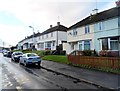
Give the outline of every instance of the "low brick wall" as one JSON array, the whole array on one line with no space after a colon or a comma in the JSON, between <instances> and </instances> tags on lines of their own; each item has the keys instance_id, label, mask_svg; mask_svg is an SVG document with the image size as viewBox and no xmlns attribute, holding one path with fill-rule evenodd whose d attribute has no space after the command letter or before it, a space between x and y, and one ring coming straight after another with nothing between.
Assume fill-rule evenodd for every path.
<instances>
[{"instance_id":1,"label":"low brick wall","mask_svg":"<svg viewBox=\"0 0 120 91\"><path fill-rule=\"evenodd\" d=\"M99 57L87 56L73 55L68 55L68 60L70 63L79 65L80 64L84 65L88 65L92 67L96 67L103 68L104 67L105 68L109 68L116 69L120 68L120 58L118 57Z\"/></svg>"}]
</instances>

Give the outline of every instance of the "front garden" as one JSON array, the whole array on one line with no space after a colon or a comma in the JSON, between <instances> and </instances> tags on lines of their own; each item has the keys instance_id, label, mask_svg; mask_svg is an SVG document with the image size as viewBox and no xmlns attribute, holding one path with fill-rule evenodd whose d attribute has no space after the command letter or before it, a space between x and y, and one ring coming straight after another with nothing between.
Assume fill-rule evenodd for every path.
<instances>
[{"instance_id":1,"label":"front garden","mask_svg":"<svg viewBox=\"0 0 120 91\"><path fill-rule=\"evenodd\" d=\"M71 55L65 56L67 55L51 55L52 51L48 50L42 51L33 50L35 51L29 50L22 50L23 53L32 52L33 52L39 55L39 57L40 55L42 60L47 60L61 63L71 65L77 67L89 69L94 70L107 72L118 73L119 75L120 71L120 58L111 56L112 57L107 57L108 55L107 53L102 52L100 56L99 56L94 52L96 51L93 51L89 52L91 51L78 52L74 51ZM110 56L111 54L109 53ZM18 49L17 51L19 51Z\"/></svg>"}]
</instances>

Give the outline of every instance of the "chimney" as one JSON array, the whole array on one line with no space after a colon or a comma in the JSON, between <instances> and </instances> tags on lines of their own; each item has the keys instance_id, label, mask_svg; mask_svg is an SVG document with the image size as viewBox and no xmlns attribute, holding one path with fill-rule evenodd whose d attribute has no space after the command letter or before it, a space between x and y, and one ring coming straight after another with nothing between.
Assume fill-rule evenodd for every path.
<instances>
[{"instance_id":1,"label":"chimney","mask_svg":"<svg viewBox=\"0 0 120 91\"><path fill-rule=\"evenodd\" d=\"M120 0L119 0L117 1L116 2L116 7L120 7Z\"/></svg>"},{"instance_id":2,"label":"chimney","mask_svg":"<svg viewBox=\"0 0 120 91\"><path fill-rule=\"evenodd\" d=\"M57 22L58 27L60 24L60 22Z\"/></svg>"},{"instance_id":3,"label":"chimney","mask_svg":"<svg viewBox=\"0 0 120 91\"><path fill-rule=\"evenodd\" d=\"M50 28L52 28L52 25L50 25Z\"/></svg>"},{"instance_id":4,"label":"chimney","mask_svg":"<svg viewBox=\"0 0 120 91\"><path fill-rule=\"evenodd\" d=\"M92 9L92 15L94 15L98 13L98 9L94 9L93 11Z\"/></svg>"}]
</instances>

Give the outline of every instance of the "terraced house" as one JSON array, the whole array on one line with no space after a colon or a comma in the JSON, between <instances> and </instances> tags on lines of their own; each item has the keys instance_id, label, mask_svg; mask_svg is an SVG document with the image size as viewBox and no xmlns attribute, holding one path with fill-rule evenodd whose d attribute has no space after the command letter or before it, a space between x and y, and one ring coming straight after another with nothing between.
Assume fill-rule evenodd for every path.
<instances>
[{"instance_id":1,"label":"terraced house","mask_svg":"<svg viewBox=\"0 0 120 91\"><path fill-rule=\"evenodd\" d=\"M67 43L68 41L67 47L68 45L66 52L67 50L67 54L68 54L75 50L94 50L98 53L102 50L108 50L116 52L119 52L120 50L120 6L116 6L116 7L98 13L97 10L92 14L84 19L68 28L67 35Z\"/></svg>"},{"instance_id":2,"label":"terraced house","mask_svg":"<svg viewBox=\"0 0 120 91\"><path fill-rule=\"evenodd\" d=\"M22 49L27 49L32 47L33 45L33 41L34 43L34 45L37 50L56 50L56 46L60 46L61 48L63 47L63 43L66 43L67 41L67 35L66 37L67 31L67 27L64 26L59 23L61 22L57 22L57 25L53 27L54 26L50 25L50 28L45 31L44 31L41 33L34 34L34 39L32 34L31 36L30 36L24 39L18 43L18 47L21 48L22 46Z\"/></svg>"}]
</instances>

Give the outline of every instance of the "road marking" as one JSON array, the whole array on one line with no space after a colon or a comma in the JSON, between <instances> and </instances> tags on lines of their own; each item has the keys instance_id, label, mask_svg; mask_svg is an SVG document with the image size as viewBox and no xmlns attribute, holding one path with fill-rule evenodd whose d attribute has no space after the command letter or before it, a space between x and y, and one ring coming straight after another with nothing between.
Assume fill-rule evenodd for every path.
<instances>
[{"instance_id":1,"label":"road marking","mask_svg":"<svg viewBox=\"0 0 120 91\"><path fill-rule=\"evenodd\" d=\"M22 87L18 86L16 86L17 91L22 91Z\"/></svg>"}]
</instances>

